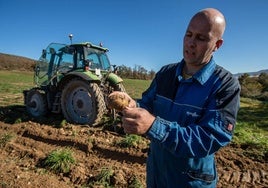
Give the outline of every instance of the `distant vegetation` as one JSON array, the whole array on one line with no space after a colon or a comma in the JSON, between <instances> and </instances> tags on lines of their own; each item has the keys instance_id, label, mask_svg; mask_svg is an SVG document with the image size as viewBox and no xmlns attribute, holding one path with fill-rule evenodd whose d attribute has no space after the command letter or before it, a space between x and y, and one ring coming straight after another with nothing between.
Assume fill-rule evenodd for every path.
<instances>
[{"instance_id":1,"label":"distant vegetation","mask_svg":"<svg viewBox=\"0 0 268 188\"><path fill-rule=\"evenodd\" d=\"M239 81L241 85L241 96L244 97L262 100L264 101L268 101L268 74L266 73L261 73L259 76L255 77L251 77L249 74L245 73L239 77Z\"/></svg>"},{"instance_id":2,"label":"distant vegetation","mask_svg":"<svg viewBox=\"0 0 268 188\"><path fill-rule=\"evenodd\" d=\"M33 71L34 69L35 63L36 61L32 59L24 57L12 55L0 53L0 70L7 70L11 71L15 70L24 71Z\"/></svg>"},{"instance_id":3,"label":"distant vegetation","mask_svg":"<svg viewBox=\"0 0 268 188\"><path fill-rule=\"evenodd\" d=\"M123 78L135 79L148 80L152 80L155 76L155 71L151 70L149 71L147 70L143 67L139 65L135 65L135 67L134 68L128 67L124 66L126 65L121 65L117 73L117 74Z\"/></svg>"}]
</instances>

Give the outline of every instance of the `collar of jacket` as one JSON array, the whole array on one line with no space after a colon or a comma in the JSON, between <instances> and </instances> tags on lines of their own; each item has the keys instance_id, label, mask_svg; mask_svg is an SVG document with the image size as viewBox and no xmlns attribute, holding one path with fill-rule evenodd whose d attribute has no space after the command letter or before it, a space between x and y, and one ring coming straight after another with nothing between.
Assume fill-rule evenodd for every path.
<instances>
[{"instance_id":1,"label":"collar of jacket","mask_svg":"<svg viewBox=\"0 0 268 188\"><path fill-rule=\"evenodd\" d=\"M203 86L210 77L213 73L215 69L216 65L216 64L213 58L211 58L211 60L201 69L192 76L192 79L194 79L198 81ZM182 60L178 67L176 75L177 76L179 81L183 80L182 71L183 65L184 67L185 62L186 61Z\"/></svg>"}]
</instances>

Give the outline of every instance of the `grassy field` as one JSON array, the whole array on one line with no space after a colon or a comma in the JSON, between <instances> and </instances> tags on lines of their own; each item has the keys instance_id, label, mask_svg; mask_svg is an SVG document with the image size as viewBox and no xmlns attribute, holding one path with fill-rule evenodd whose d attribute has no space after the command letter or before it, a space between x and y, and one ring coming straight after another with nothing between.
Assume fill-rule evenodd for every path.
<instances>
[{"instance_id":1,"label":"grassy field","mask_svg":"<svg viewBox=\"0 0 268 188\"><path fill-rule=\"evenodd\" d=\"M241 147L245 149L245 153L250 151L249 155L253 155L256 157L267 158L268 154L268 103L246 98L241 98L241 105L238 116L237 125L235 129L235 133L234 135L233 142L241 145Z\"/></svg>"},{"instance_id":2,"label":"grassy field","mask_svg":"<svg viewBox=\"0 0 268 188\"><path fill-rule=\"evenodd\" d=\"M142 92L144 92L149 86L151 82L150 80L139 80L129 79L125 79L124 81L124 85L126 89L127 92L131 97L136 99L141 98L142 94Z\"/></svg>"},{"instance_id":3,"label":"grassy field","mask_svg":"<svg viewBox=\"0 0 268 188\"><path fill-rule=\"evenodd\" d=\"M234 136L233 143L240 145L246 149L250 147L251 149L255 149L259 152L258 155L267 156L268 152L268 103L246 98L241 98L241 107L238 116L238 120ZM17 105L23 105L23 90L28 89L34 87L33 78L33 73L25 72L20 72L0 71L0 106ZM140 98L142 93L145 89L149 87L151 81L138 80L124 79L124 85L127 91L131 97L136 98Z\"/></svg>"},{"instance_id":4,"label":"grassy field","mask_svg":"<svg viewBox=\"0 0 268 188\"><path fill-rule=\"evenodd\" d=\"M19 105L23 104L23 90L28 89L34 87L33 78L33 73L29 72L19 72L13 71L15 72L5 71L0 71L0 106L13 105Z\"/></svg>"}]
</instances>

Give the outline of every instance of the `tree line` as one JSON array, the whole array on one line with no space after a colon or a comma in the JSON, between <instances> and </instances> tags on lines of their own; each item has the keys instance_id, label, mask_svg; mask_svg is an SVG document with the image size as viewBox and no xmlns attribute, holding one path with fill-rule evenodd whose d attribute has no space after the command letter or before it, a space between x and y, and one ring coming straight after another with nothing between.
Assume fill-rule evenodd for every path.
<instances>
[{"instance_id":1,"label":"tree line","mask_svg":"<svg viewBox=\"0 0 268 188\"><path fill-rule=\"evenodd\" d=\"M238 78L241 86L241 97L245 97L258 99L259 100L268 101L268 74L266 73L261 73L260 75L252 77L249 74L245 73Z\"/></svg>"},{"instance_id":2,"label":"tree line","mask_svg":"<svg viewBox=\"0 0 268 188\"><path fill-rule=\"evenodd\" d=\"M151 80L155 77L156 72L153 70L149 70L151 71L146 70L145 68L140 65L135 65L134 68L128 67L124 65L120 65L122 66L117 67L117 71L116 72L119 76L123 78L134 79Z\"/></svg>"}]
</instances>

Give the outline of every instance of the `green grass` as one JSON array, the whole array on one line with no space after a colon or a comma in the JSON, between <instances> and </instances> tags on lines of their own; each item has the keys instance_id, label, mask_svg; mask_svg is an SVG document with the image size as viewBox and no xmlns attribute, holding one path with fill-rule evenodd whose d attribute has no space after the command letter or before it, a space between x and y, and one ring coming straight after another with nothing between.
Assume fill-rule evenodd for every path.
<instances>
[{"instance_id":1,"label":"green grass","mask_svg":"<svg viewBox=\"0 0 268 188\"><path fill-rule=\"evenodd\" d=\"M124 85L127 92L132 98L137 99L141 98L142 94L142 92L143 92L150 86L151 80L140 80L128 79L124 79Z\"/></svg>"},{"instance_id":2,"label":"green grass","mask_svg":"<svg viewBox=\"0 0 268 188\"><path fill-rule=\"evenodd\" d=\"M236 143L251 145L258 148L268 148L268 142L267 132L256 126L256 124L253 124L245 122L238 122L235 131L234 140L235 138Z\"/></svg>"},{"instance_id":3,"label":"green grass","mask_svg":"<svg viewBox=\"0 0 268 188\"><path fill-rule=\"evenodd\" d=\"M28 89L34 87L33 78L33 73L29 72L25 72L7 71L0 71L0 106L4 106L12 104L13 105L19 105L23 104L23 90Z\"/></svg>"},{"instance_id":4,"label":"green grass","mask_svg":"<svg viewBox=\"0 0 268 188\"><path fill-rule=\"evenodd\" d=\"M143 140L143 138L141 136L132 134L128 134L130 135L126 135L122 140L120 140L116 143L115 144L121 147L127 148L132 147L136 147L140 144L142 144Z\"/></svg>"},{"instance_id":5,"label":"green grass","mask_svg":"<svg viewBox=\"0 0 268 188\"><path fill-rule=\"evenodd\" d=\"M33 81L33 74L35 73L26 71L25 72L17 71L1 71L0 69L0 78L6 80L8 80L12 82L17 82L19 78L19 81L24 82L28 82Z\"/></svg>"},{"instance_id":6,"label":"green grass","mask_svg":"<svg viewBox=\"0 0 268 188\"><path fill-rule=\"evenodd\" d=\"M265 102L251 99L247 98L241 98L241 109L240 107L238 118L238 122L244 123L245 122L267 131L268 131L268 102Z\"/></svg>"},{"instance_id":7,"label":"green grass","mask_svg":"<svg viewBox=\"0 0 268 188\"><path fill-rule=\"evenodd\" d=\"M75 159L71 150L72 149L66 148L64 149L58 149L51 152L47 157L44 162L44 167L45 167L52 171L56 173L68 173L70 170L73 164L75 164Z\"/></svg>"},{"instance_id":8,"label":"green grass","mask_svg":"<svg viewBox=\"0 0 268 188\"><path fill-rule=\"evenodd\" d=\"M111 184L111 178L114 174L114 172L112 168L110 167L103 167L98 175L97 174L95 185L101 185L105 187L109 187Z\"/></svg>"},{"instance_id":9,"label":"green grass","mask_svg":"<svg viewBox=\"0 0 268 188\"><path fill-rule=\"evenodd\" d=\"M7 143L11 141L14 136L13 135L9 133L4 133L6 134L0 135L0 148L5 146Z\"/></svg>"},{"instance_id":10,"label":"green grass","mask_svg":"<svg viewBox=\"0 0 268 188\"><path fill-rule=\"evenodd\" d=\"M256 100L245 98L241 98L241 106L238 115L237 123L234 134L233 141L235 143L241 145L245 152L249 155L260 160L265 159L268 155L268 103Z\"/></svg>"},{"instance_id":11,"label":"green grass","mask_svg":"<svg viewBox=\"0 0 268 188\"><path fill-rule=\"evenodd\" d=\"M133 177L133 178L129 186L129 188L143 188L143 186L141 182L137 177Z\"/></svg>"}]
</instances>

